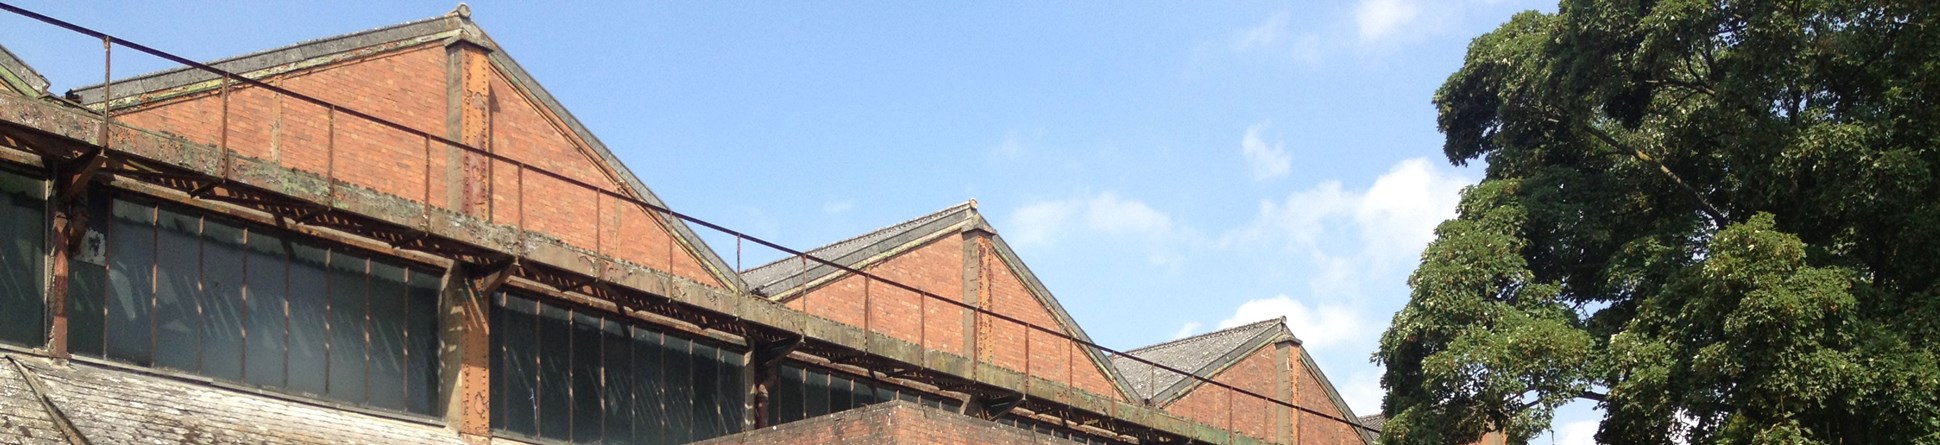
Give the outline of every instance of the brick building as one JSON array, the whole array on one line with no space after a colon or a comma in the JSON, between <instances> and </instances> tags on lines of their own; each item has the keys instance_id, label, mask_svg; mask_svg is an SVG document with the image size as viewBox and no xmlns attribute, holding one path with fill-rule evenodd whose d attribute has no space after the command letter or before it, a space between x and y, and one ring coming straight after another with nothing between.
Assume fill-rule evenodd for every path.
<instances>
[{"instance_id":1,"label":"brick building","mask_svg":"<svg viewBox=\"0 0 1940 445\"><path fill-rule=\"evenodd\" d=\"M696 221L672 211L478 27L463 7L451 14L53 94L28 64L0 48L0 333L0 443L822 443L1370 443L1365 431L1281 321L1264 322L1113 355L1097 348L971 202L748 270L735 270L695 234Z\"/></svg>"}]
</instances>

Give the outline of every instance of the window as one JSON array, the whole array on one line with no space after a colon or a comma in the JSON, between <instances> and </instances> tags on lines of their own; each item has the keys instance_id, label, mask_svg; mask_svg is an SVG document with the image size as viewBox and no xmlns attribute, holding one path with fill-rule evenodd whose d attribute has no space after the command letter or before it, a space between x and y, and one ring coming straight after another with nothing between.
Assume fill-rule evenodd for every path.
<instances>
[{"instance_id":1,"label":"window","mask_svg":"<svg viewBox=\"0 0 1940 445\"><path fill-rule=\"evenodd\" d=\"M46 253L47 218L44 181L0 169L0 235L0 276L0 342L24 346L37 347L43 345L45 336L44 260Z\"/></svg>"},{"instance_id":2,"label":"window","mask_svg":"<svg viewBox=\"0 0 1940 445\"><path fill-rule=\"evenodd\" d=\"M558 305L516 292L495 294L492 315L493 375L493 423L495 430L507 435L582 443L678 444L739 432L744 416L744 401L742 352L723 345L666 334L607 312Z\"/></svg>"},{"instance_id":3,"label":"window","mask_svg":"<svg viewBox=\"0 0 1940 445\"><path fill-rule=\"evenodd\" d=\"M175 208L104 196L99 201L109 217L96 219L95 229L106 235L106 268L78 262L73 268L71 331L73 353L144 366L154 366L365 407L438 416L438 293L441 271L424 266L394 262L351 249L301 241L282 233Z\"/></svg>"},{"instance_id":4,"label":"window","mask_svg":"<svg viewBox=\"0 0 1940 445\"><path fill-rule=\"evenodd\" d=\"M776 384L770 393L770 417L776 425L894 400L902 400L922 405L954 411L961 407L960 401L887 383L789 361L779 367Z\"/></svg>"}]
</instances>

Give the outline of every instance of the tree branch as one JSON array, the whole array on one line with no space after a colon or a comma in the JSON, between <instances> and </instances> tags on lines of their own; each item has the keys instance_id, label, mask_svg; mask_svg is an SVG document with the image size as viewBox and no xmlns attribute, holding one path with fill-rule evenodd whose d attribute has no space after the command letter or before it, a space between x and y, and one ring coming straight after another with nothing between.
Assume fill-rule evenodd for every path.
<instances>
[{"instance_id":1,"label":"tree branch","mask_svg":"<svg viewBox=\"0 0 1940 445\"><path fill-rule=\"evenodd\" d=\"M1657 167L1662 173L1686 192L1688 196L1698 204L1700 208L1719 228L1723 228L1728 221L1722 212L1706 200L1702 194L1675 173L1671 171L1667 165L1640 149L1626 146L1607 133L1602 130L1586 124L1582 126L1590 133L1605 143L1615 148L1633 153L1636 158Z\"/></svg>"},{"instance_id":2,"label":"tree branch","mask_svg":"<svg viewBox=\"0 0 1940 445\"><path fill-rule=\"evenodd\" d=\"M1587 390L1576 396L1577 398L1600 402L1607 402L1607 395L1602 393L1598 393Z\"/></svg>"}]
</instances>

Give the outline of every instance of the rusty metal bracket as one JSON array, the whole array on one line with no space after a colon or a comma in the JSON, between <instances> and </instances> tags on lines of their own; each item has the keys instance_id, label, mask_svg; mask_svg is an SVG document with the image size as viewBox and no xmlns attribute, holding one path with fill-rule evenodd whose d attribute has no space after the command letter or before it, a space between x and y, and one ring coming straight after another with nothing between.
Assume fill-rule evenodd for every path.
<instances>
[{"instance_id":1,"label":"rusty metal bracket","mask_svg":"<svg viewBox=\"0 0 1940 445\"><path fill-rule=\"evenodd\" d=\"M976 395L972 397L972 402L969 406L975 407L972 416L993 420L1007 413L1021 404L1025 401L1025 395L1021 393L1004 393L993 395Z\"/></svg>"},{"instance_id":2,"label":"rusty metal bracket","mask_svg":"<svg viewBox=\"0 0 1940 445\"><path fill-rule=\"evenodd\" d=\"M56 186L58 202L72 202L80 197L80 193L86 189L86 184L93 180L95 176L107 166L108 157L105 153L105 148L95 147L76 159L57 164L59 180Z\"/></svg>"},{"instance_id":3,"label":"rusty metal bracket","mask_svg":"<svg viewBox=\"0 0 1940 445\"><path fill-rule=\"evenodd\" d=\"M507 259L496 262L471 266L472 271L468 275L469 283L476 294L483 295L489 295L494 293L518 270L518 262L514 259Z\"/></svg>"},{"instance_id":4,"label":"rusty metal bracket","mask_svg":"<svg viewBox=\"0 0 1940 445\"><path fill-rule=\"evenodd\" d=\"M798 334L785 334L773 339L751 339L750 348L753 354L752 361L760 367L769 367L777 364L790 353L799 348L805 342L805 337Z\"/></svg>"}]
</instances>

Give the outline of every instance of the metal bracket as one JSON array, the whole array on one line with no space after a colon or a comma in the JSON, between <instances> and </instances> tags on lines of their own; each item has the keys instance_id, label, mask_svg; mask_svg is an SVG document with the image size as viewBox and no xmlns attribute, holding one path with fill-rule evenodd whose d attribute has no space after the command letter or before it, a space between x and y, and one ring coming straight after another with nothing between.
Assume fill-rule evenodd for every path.
<instances>
[{"instance_id":1,"label":"metal bracket","mask_svg":"<svg viewBox=\"0 0 1940 445\"><path fill-rule=\"evenodd\" d=\"M475 293L481 295L489 295L495 293L513 274L517 266L517 259L507 259L492 263L476 265L474 270L468 276L472 288Z\"/></svg>"},{"instance_id":2,"label":"metal bracket","mask_svg":"<svg viewBox=\"0 0 1940 445\"><path fill-rule=\"evenodd\" d=\"M978 407L975 416L987 419L995 419L1010 411L1023 403L1027 399L1023 393L1005 393L996 395L976 395L972 397L972 406Z\"/></svg>"},{"instance_id":3,"label":"metal bracket","mask_svg":"<svg viewBox=\"0 0 1940 445\"><path fill-rule=\"evenodd\" d=\"M105 149L97 147L76 159L55 164L58 169L57 198L59 202L71 202L79 198L82 191L86 190L86 185L108 164Z\"/></svg>"},{"instance_id":4,"label":"metal bracket","mask_svg":"<svg viewBox=\"0 0 1940 445\"><path fill-rule=\"evenodd\" d=\"M780 335L779 338L752 340L750 346L753 356L753 363L763 368L771 367L777 364L790 353L799 348L805 342L805 337L798 334L789 333Z\"/></svg>"}]
</instances>

